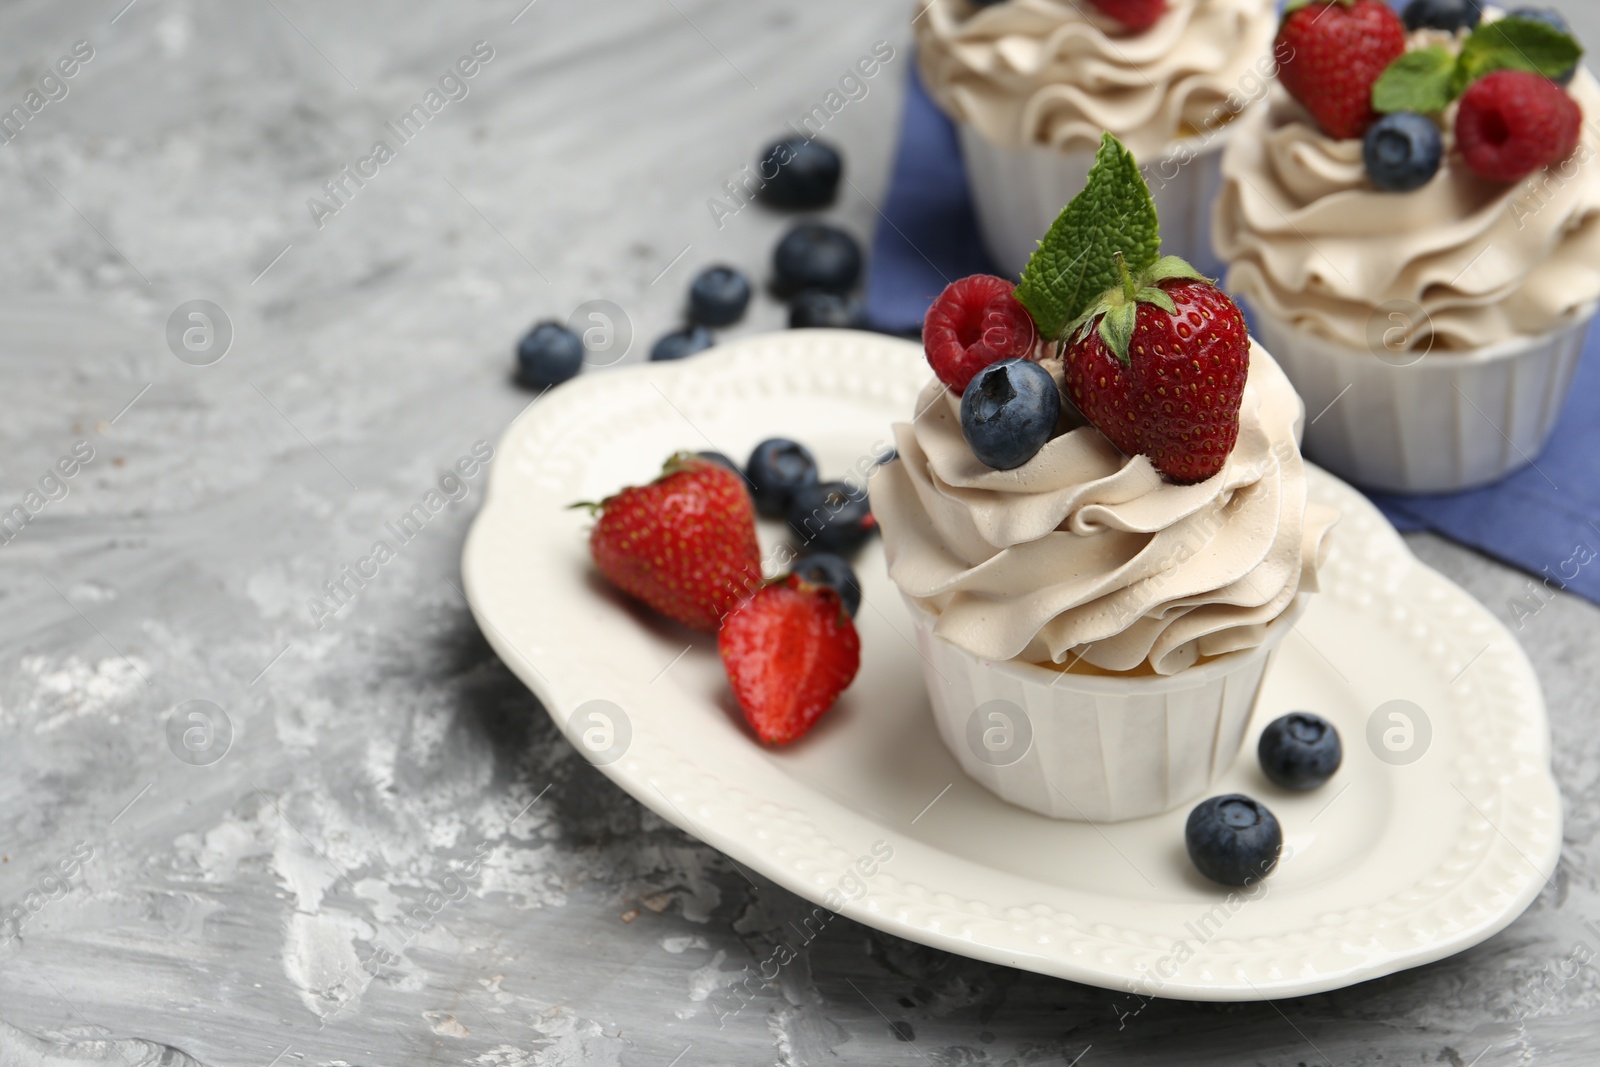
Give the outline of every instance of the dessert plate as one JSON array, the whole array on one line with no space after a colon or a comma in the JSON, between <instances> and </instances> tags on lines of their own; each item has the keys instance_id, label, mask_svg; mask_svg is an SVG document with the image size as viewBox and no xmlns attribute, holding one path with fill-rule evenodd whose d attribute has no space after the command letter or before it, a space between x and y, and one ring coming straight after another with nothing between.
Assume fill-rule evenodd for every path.
<instances>
[{"instance_id":1,"label":"dessert plate","mask_svg":"<svg viewBox=\"0 0 1600 1067\"><path fill-rule=\"evenodd\" d=\"M1357 492L1314 468L1311 494L1342 509L1320 592L1272 664L1241 757L1218 790L1250 793L1274 809L1285 829L1286 859L1269 879L1238 893L1205 882L1189 865L1182 840L1186 809L1114 826L1055 821L1006 804L963 775L935 732L907 610L889 580L876 539L855 560L865 599L857 618L864 662L855 684L807 738L784 750L756 743L729 695L713 638L679 629L616 595L588 565L586 513L565 508L650 479L673 450L715 450L741 458L762 438L789 435L813 447L828 478L868 468L890 439L890 423L908 418L927 371L918 345L866 333L811 330L751 338L685 361L586 375L531 404L502 440L486 503L467 540L462 564L470 602L487 639L577 746L615 782L659 815L797 894L883 931L955 953L1141 995L1207 1000L1253 1000L1325 991L1451 955L1502 930L1533 900L1555 867L1561 838L1561 803L1550 769L1549 730L1537 680L1515 640L1480 604L1416 560L1382 516ZM1261 774L1252 753L1262 725L1292 709L1311 709L1334 721L1345 743L1345 765L1327 786L1305 795L1276 790ZM782 550L782 531L775 524L761 531L769 557Z\"/></svg>"}]
</instances>

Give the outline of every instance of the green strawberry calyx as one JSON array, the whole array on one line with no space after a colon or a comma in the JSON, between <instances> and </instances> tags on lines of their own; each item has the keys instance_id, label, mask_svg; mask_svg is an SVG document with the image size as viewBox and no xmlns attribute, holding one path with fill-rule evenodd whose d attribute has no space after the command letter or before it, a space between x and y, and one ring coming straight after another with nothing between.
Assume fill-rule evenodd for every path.
<instances>
[{"instance_id":1,"label":"green strawberry calyx","mask_svg":"<svg viewBox=\"0 0 1600 1067\"><path fill-rule=\"evenodd\" d=\"M650 484L661 481L670 476L692 469L696 469L708 465L712 462L690 451L680 450L669 456L663 464L661 472ZM587 510L593 516L597 516L609 504L630 489L641 488L637 486L629 486L598 501L579 501L566 505L565 510Z\"/></svg>"},{"instance_id":2,"label":"green strawberry calyx","mask_svg":"<svg viewBox=\"0 0 1600 1067\"><path fill-rule=\"evenodd\" d=\"M1571 36L1539 20L1510 15L1493 23L1483 23L1463 41L1458 55L1437 45L1406 52L1389 65L1374 85L1371 98L1375 111L1386 114L1401 111L1435 114L1443 111L1476 80L1497 70L1522 70L1557 79L1575 66L1585 53L1583 47Z\"/></svg>"},{"instance_id":3,"label":"green strawberry calyx","mask_svg":"<svg viewBox=\"0 0 1600 1067\"><path fill-rule=\"evenodd\" d=\"M1092 329L1124 366L1131 366L1130 344L1136 327L1138 304L1151 304L1170 314L1177 314L1177 308L1171 296L1159 284L1171 280L1212 282L1179 256L1163 256L1135 276L1120 251L1114 258L1121 277L1121 285L1105 292L1066 329L1065 334L1075 342L1086 338Z\"/></svg>"}]
</instances>

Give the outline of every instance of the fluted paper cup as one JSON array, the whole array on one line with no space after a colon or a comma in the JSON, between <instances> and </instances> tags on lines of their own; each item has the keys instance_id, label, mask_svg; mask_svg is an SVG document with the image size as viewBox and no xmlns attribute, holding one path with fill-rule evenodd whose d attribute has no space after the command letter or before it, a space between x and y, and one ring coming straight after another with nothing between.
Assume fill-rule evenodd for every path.
<instances>
[{"instance_id":1,"label":"fluted paper cup","mask_svg":"<svg viewBox=\"0 0 1600 1067\"><path fill-rule=\"evenodd\" d=\"M1418 353L1384 348L1382 328L1387 319L1375 318L1373 343L1364 350L1333 342L1252 307L1253 332L1287 374L1306 404L1305 455L1343 479L1369 488L1406 493L1448 493L1490 484L1532 463L1550 439L1575 374L1596 306L1591 304L1570 322L1546 334L1465 352Z\"/></svg>"},{"instance_id":2,"label":"fluted paper cup","mask_svg":"<svg viewBox=\"0 0 1600 1067\"><path fill-rule=\"evenodd\" d=\"M933 633L937 619L909 599L938 733L965 773L1005 801L1053 818L1097 823L1123 821L1162 813L1204 796L1235 763L1271 656L1305 609L1306 593L1268 627L1261 646L1220 656L1170 676L1077 675L1017 660L995 662L975 656Z\"/></svg>"},{"instance_id":3,"label":"fluted paper cup","mask_svg":"<svg viewBox=\"0 0 1600 1067\"><path fill-rule=\"evenodd\" d=\"M1039 145L1020 150L997 145L966 123L957 123L962 152L982 237L996 267L1013 278L1019 276L1035 248L1064 207L1082 190L1096 154L1096 148L1061 150ZM1221 153L1239 122L1235 119L1217 130L1173 143L1160 159L1140 161L1161 219L1162 254L1181 256L1208 276L1219 277L1222 270L1211 243L1211 209L1221 187Z\"/></svg>"}]
</instances>

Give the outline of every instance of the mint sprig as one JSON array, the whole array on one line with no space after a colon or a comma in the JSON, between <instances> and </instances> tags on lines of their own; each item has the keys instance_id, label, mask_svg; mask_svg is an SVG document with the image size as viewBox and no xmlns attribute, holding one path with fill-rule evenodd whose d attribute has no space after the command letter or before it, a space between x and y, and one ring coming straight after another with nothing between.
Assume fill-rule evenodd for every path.
<instances>
[{"instance_id":1,"label":"mint sprig","mask_svg":"<svg viewBox=\"0 0 1600 1067\"><path fill-rule=\"evenodd\" d=\"M1059 339L1106 291L1122 286L1117 257L1120 253L1133 275L1141 274L1157 262L1160 244L1159 225L1155 205L1134 157L1111 133L1105 133L1085 185L1059 215L1028 262L1014 296L1030 313L1044 338Z\"/></svg>"},{"instance_id":2,"label":"mint sprig","mask_svg":"<svg viewBox=\"0 0 1600 1067\"><path fill-rule=\"evenodd\" d=\"M1464 42L1458 57L1439 45L1409 52L1392 62L1373 87L1372 106L1380 113L1411 111L1427 114L1441 112L1477 79L1496 70L1523 70L1558 79L1574 67L1585 52L1574 38L1543 22L1515 16L1479 26Z\"/></svg>"}]
</instances>

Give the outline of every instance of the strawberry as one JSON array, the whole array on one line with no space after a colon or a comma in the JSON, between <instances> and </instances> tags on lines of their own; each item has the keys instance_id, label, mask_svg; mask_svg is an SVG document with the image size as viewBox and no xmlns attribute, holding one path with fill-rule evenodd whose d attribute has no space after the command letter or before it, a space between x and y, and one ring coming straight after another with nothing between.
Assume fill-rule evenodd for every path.
<instances>
[{"instance_id":1,"label":"strawberry","mask_svg":"<svg viewBox=\"0 0 1600 1067\"><path fill-rule=\"evenodd\" d=\"M1400 17L1382 0L1301 0L1303 7L1292 4L1280 28L1273 53L1278 57L1278 77L1288 92L1307 109L1325 134L1342 139L1361 137L1377 117L1372 105L1372 88L1389 65L1406 51L1406 29Z\"/></svg>"},{"instance_id":2,"label":"strawberry","mask_svg":"<svg viewBox=\"0 0 1600 1067\"><path fill-rule=\"evenodd\" d=\"M785 745L804 735L854 679L860 663L859 636L836 590L790 575L759 590L754 597L727 616L718 637L718 645L733 692L750 725L762 742Z\"/></svg>"},{"instance_id":3,"label":"strawberry","mask_svg":"<svg viewBox=\"0 0 1600 1067\"><path fill-rule=\"evenodd\" d=\"M1135 280L1117 255L1124 280L1123 290L1106 293L1075 325L1078 331L1064 354L1065 391L1087 420L1126 454L1143 454L1170 480L1186 484L1205 480L1221 470L1239 434L1239 412L1248 373L1250 343L1244 318L1235 304L1179 258L1164 257Z\"/></svg>"},{"instance_id":4,"label":"strawberry","mask_svg":"<svg viewBox=\"0 0 1600 1067\"><path fill-rule=\"evenodd\" d=\"M1103 13L1132 31L1141 32L1150 28L1167 12L1167 0L1091 0L1094 6Z\"/></svg>"},{"instance_id":5,"label":"strawberry","mask_svg":"<svg viewBox=\"0 0 1600 1067\"><path fill-rule=\"evenodd\" d=\"M761 562L751 502L740 476L722 465L688 453L680 453L668 459L659 478L645 486L625 488L597 505L578 504L599 514L590 536L591 555L599 571L622 591L693 629L715 633L724 616L761 584Z\"/></svg>"},{"instance_id":6,"label":"strawberry","mask_svg":"<svg viewBox=\"0 0 1600 1067\"><path fill-rule=\"evenodd\" d=\"M926 357L939 378L959 396L976 373L993 363L1008 358L1026 358L1034 349L1037 334L1031 317L1014 296L1015 284L1005 279L987 275L971 275L949 284L931 306L925 318L923 337Z\"/></svg>"},{"instance_id":7,"label":"strawberry","mask_svg":"<svg viewBox=\"0 0 1600 1067\"><path fill-rule=\"evenodd\" d=\"M1461 98L1455 124L1456 143L1471 171L1490 181L1513 183L1572 154L1579 140L1583 121L1582 108L1560 85L1538 74L1517 70L1501 70L1488 74L1471 85Z\"/></svg>"}]
</instances>

